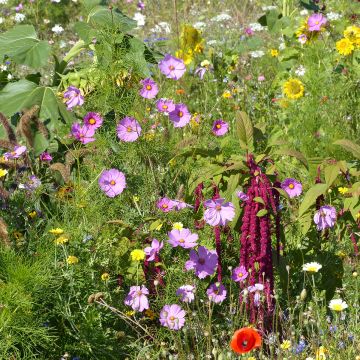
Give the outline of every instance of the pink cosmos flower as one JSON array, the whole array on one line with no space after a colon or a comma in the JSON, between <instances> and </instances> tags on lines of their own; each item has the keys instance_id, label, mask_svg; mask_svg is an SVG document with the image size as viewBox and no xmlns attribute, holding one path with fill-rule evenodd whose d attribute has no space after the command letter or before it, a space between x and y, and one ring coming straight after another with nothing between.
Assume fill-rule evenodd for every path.
<instances>
[{"instance_id":1,"label":"pink cosmos flower","mask_svg":"<svg viewBox=\"0 0 360 360\"><path fill-rule=\"evenodd\" d=\"M228 132L229 128L229 124L221 119L217 119L219 120L215 120L212 127L212 131L214 135L218 136L222 136Z\"/></svg>"},{"instance_id":2,"label":"pink cosmos flower","mask_svg":"<svg viewBox=\"0 0 360 360\"><path fill-rule=\"evenodd\" d=\"M93 137L95 133L95 129L91 127L85 126L87 125L82 126L78 123L74 123L71 128L71 134L74 138L82 143L82 144L86 144L95 141L95 138Z\"/></svg>"},{"instance_id":3,"label":"pink cosmos flower","mask_svg":"<svg viewBox=\"0 0 360 360\"><path fill-rule=\"evenodd\" d=\"M117 126L117 135L119 139L125 142L133 142L137 140L137 139L140 135L142 130L140 125L137 120L131 117L126 117L121 120Z\"/></svg>"},{"instance_id":4,"label":"pink cosmos flower","mask_svg":"<svg viewBox=\"0 0 360 360\"><path fill-rule=\"evenodd\" d=\"M245 267L244 266L240 266L233 269L232 274L232 278L235 282L239 282L244 280L248 277L248 273Z\"/></svg>"},{"instance_id":5,"label":"pink cosmos flower","mask_svg":"<svg viewBox=\"0 0 360 360\"><path fill-rule=\"evenodd\" d=\"M172 330L178 330L184 326L185 322L185 316L186 312L178 305L177 304L174 304L170 305L165 305L162 309L160 313L160 319L159 319L162 326L167 327Z\"/></svg>"},{"instance_id":6,"label":"pink cosmos flower","mask_svg":"<svg viewBox=\"0 0 360 360\"><path fill-rule=\"evenodd\" d=\"M174 229L168 233L169 238L168 242L172 247L176 247L179 246L186 249L191 248L197 246L198 235L194 233L193 233L188 229L185 228L181 230Z\"/></svg>"},{"instance_id":7,"label":"pink cosmos flower","mask_svg":"<svg viewBox=\"0 0 360 360\"><path fill-rule=\"evenodd\" d=\"M104 191L107 196L112 198L122 193L123 191L126 187L126 179L124 174L120 171L116 169L111 169L109 170L104 170L100 176L98 182L101 190Z\"/></svg>"},{"instance_id":8,"label":"pink cosmos flower","mask_svg":"<svg viewBox=\"0 0 360 360\"><path fill-rule=\"evenodd\" d=\"M206 292L210 301L211 301L218 304L218 303L222 303L226 298L227 293L226 289L223 284L216 282L218 283L211 284L207 290Z\"/></svg>"},{"instance_id":9,"label":"pink cosmos flower","mask_svg":"<svg viewBox=\"0 0 360 360\"><path fill-rule=\"evenodd\" d=\"M15 146L13 151L12 152L8 152L4 153L4 156L5 160L17 159L21 156L27 151L27 147L26 146L22 146L16 145L18 146Z\"/></svg>"},{"instance_id":10,"label":"pink cosmos flower","mask_svg":"<svg viewBox=\"0 0 360 360\"><path fill-rule=\"evenodd\" d=\"M66 100L67 109L70 110L74 107L77 106L82 106L84 102L84 97L81 95L81 91L77 88L73 86L69 86L65 92L64 93L64 100Z\"/></svg>"},{"instance_id":11,"label":"pink cosmos flower","mask_svg":"<svg viewBox=\"0 0 360 360\"><path fill-rule=\"evenodd\" d=\"M235 209L234 205L230 202L224 203L225 199L221 198L214 200L208 200L204 202L204 206L207 208L204 213L204 218L206 222L210 225L215 226L220 225L224 226L227 222L232 220L235 216Z\"/></svg>"},{"instance_id":12,"label":"pink cosmos flower","mask_svg":"<svg viewBox=\"0 0 360 360\"><path fill-rule=\"evenodd\" d=\"M215 250L209 250L203 246L198 247L198 254L193 248L190 252L190 259L185 264L185 269L189 271L190 270L195 270L195 275L202 279L208 276L213 275L217 266L218 262L218 258L217 254Z\"/></svg>"},{"instance_id":13,"label":"pink cosmos flower","mask_svg":"<svg viewBox=\"0 0 360 360\"><path fill-rule=\"evenodd\" d=\"M300 195L302 192L302 184L296 180L292 178L286 178L281 184L281 188L288 194L290 198L293 198Z\"/></svg>"},{"instance_id":14,"label":"pink cosmos flower","mask_svg":"<svg viewBox=\"0 0 360 360\"><path fill-rule=\"evenodd\" d=\"M180 301L188 303L191 303L194 299L195 287L191 285L184 285L180 287L179 287L176 292L176 295L180 297Z\"/></svg>"},{"instance_id":15,"label":"pink cosmos flower","mask_svg":"<svg viewBox=\"0 0 360 360\"><path fill-rule=\"evenodd\" d=\"M160 98L156 103L156 106L159 112L165 113L167 114L175 110L175 105L173 101L169 99Z\"/></svg>"},{"instance_id":16,"label":"pink cosmos flower","mask_svg":"<svg viewBox=\"0 0 360 360\"><path fill-rule=\"evenodd\" d=\"M298 40L301 44L305 44L307 41L308 40L306 35L305 34L301 34L298 38Z\"/></svg>"},{"instance_id":17,"label":"pink cosmos flower","mask_svg":"<svg viewBox=\"0 0 360 360\"><path fill-rule=\"evenodd\" d=\"M166 54L168 55L165 55L164 59L160 61L159 66L160 71L168 78L176 80L180 79L184 74L186 71L186 67L183 61L183 60L177 58L170 55L171 54Z\"/></svg>"},{"instance_id":18,"label":"pink cosmos flower","mask_svg":"<svg viewBox=\"0 0 360 360\"><path fill-rule=\"evenodd\" d=\"M40 154L39 157L40 161L49 162L52 160L52 156L47 152L44 152Z\"/></svg>"},{"instance_id":19,"label":"pink cosmos flower","mask_svg":"<svg viewBox=\"0 0 360 360\"><path fill-rule=\"evenodd\" d=\"M326 205L326 206L319 207L321 208L315 213L314 217L314 221L317 226L317 230L320 231L324 230L324 229L333 227L336 221L336 210L333 206Z\"/></svg>"},{"instance_id":20,"label":"pink cosmos flower","mask_svg":"<svg viewBox=\"0 0 360 360\"><path fill-rule=\"evenodd\" d=\"M261 82L265 81L265 76L263 75L259 75L258 77L258 81Z\"/></svg>"},{"instance_id":21,"label":"pink cosmos flower","mask_svg":"<svg viewBox=\"0 0 360 360\"><path fill-rule=\"evenodd\" d=\"M149 309L149 304L147 296L149 293L148 289L143 285L141 287L139 286L132 286L130 287L130 291L124 301L125 305L131 306L133 310L141 312L144 310Z\"/></svg>"},{"instance_id":22,"label":"pink cosmos flower","mask_svg":"<svg viewBox=\"0 0 360 360\"><path fill-rule=\"evenodd\" d=\"M245 29L245 34L250 36L254 34L254 31L249 27Z\"/></svg>"},{"instance_id":23,"label":"pink cosmos flower","mask_svg":"<svg viewBox=\"0 0 360 360\"><path fill-rule=\"evenodd\" d=\"M256 283L255 285L251 286L248 287L248 291L251 293L255 293L254 296L254 305L258 307L260 305L260 301L261 293L264 289L264 285L260 283Z\"/></svg>"},{"instance_id":24,"label":"pink cosmos flower","mask_svg":"<svg viewBox=\"0 0 360 360\"><path fill-rule=\"evenodd\" d=\"M327 19L323 15L319 13L314 13L316 14L312 14L308 19L308 23L307 21L309 31L311 32L316 31L320 31L322 26L326 24L327 23Z\"/></svg>"},{"instance_id":25,"label":"pink cosmos flower","mask_svg":"<svg viewBox=\"0 0 360 360\"><path fill-rule=\"evenodd\" d=\"M176 203L172 200L166 197L162 197L164 198L159 199L156 205L158 209L159 209L164 212L169 212L175 207Z\"/></svg>"},{"instance_id":26,"label":"pink cosmos flower","mask_svg":"<svg viewBox=\"0 0 360 360\"><path fill-rule=\"evenodd\" d=\"M170 119L173 123L175 128L180 128L185 126L190 122L191 118L191 114L188 110L187 106L184 104L176 104L174 110L169 113L169 117Z\"/></svg>"},{"instance_id":27,"label":"pink cosmos flower","mask_svg":"<svg viewBox=\"0 0 360 360\"><path fill-rule=\"evenodd\" d=\"M146 78L146 79L140 81L143 86L139 93L143 98L150 99L155 98L159 91L157 83L150 78Z\"/></svg>"},{"instance_id":28,"label":"pink cosmos flower","mask_svg":"<svg viewBox=\"0 0 360 360\"><path fill-rule=\"evenodd\" d=\"M103 121L102 116L101 118L100 114L94 112L90 112L88 113L87 113L83 120L85 125L89 127L89 128L93 128L95 130L99 128L102 125Z\"/></svg>"},{"instance_id":29,"label":"pink cosmos flower","mask_svg":"<svg viewBox=\"0 0 360 360\"><path fill-rule=\"evenodd\" d=\"M245 193L243 191L239 191L237 192L237 196L240 200L244 201L248 201L249 200L249 196Z\"/></svg>"},{"instance_id":30,"label":"pink cosmos flower","mask_svg":"<svg viewBox=\"0 0 360 360\"><path fill-rule=\"evenodd\" d=\"M155 260L156 255L158 255L160 251L163 247L163 242L159 242L157 239L153 239L150 247L146 247L144 250L144 251L147 256L147 261L151 261L150 262Z\"/></svg>"},{"instance_id":31,"label":"pink cosmos flower","mask_svg":"<svg viewBox=\"0 0 360 360\"><path fill-rule=\"evenodd\" d=\"M203 67L201 66L199 67L195 70L194 75L200 76L199 77L202 81L203 79L203 78L207 70L207 67Z\"/></svg>"},{"instance_id":32,"label":"pink cosmos flower","mask_svg":"<svg viewBox=\"0 0 360 360\"><path fill-rule=\"evenodd\" d=\"M186 203L186 202L179 200L171 200L174 202L175 206L175 210L178 211L179 211L185 208L190 207L188 208L193 208L193 206L189 204Z\"/></svg>"}]
</instances>

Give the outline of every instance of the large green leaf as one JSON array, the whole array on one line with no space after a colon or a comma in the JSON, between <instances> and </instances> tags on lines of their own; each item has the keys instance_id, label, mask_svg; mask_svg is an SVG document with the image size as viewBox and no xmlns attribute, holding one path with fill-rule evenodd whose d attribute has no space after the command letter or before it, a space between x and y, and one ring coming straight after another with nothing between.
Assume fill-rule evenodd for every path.
<instances>
[{"instance_id":1,"label":"large green leaf","mask_svg":"<svg viewBox=\"0 0 360 360\"><path fill-rule=\"evenodd\" d=\"M299 215L300 217L315 203L317 198L325 193L328 188L327 184L316 184L310 188L305 195L305 196L300 206L299 211Z\"/></svg>"},{"instance_id":2,"label":"large green leaf","mask_svg":"<svg viewBox=\"0 0 360 360\"><path fill-rule=\"evenodd\" d=\"M349 140L345 139L342 139L335 142L334 143L334 144L339 145L347 151L352 153L357 159L360 159L360 146L353 142Z\"/></svg>"},{"instance_id":3,"label":"large green leaf","mask_svg":"<svg viewBox=\"0 0 360 360\"><path fill-rule=\"evenodd\" d=\"M18 25L8 31L0 35L0 60L6 55L11 57L20 64L24 64L34 68L40 67L46 64L51 50L47 41L38 40L34 27L31 25Z\"/></svg>"},{"instance_id":4,"label":"large green leaf","mask_svg":"<svg viewBox=\"0 0 360 360\"><path fill-rule=\"evenodd\" d=\"M246 149L250 151L253 151L254 147L253 140L253 127L251 122L249 118L245 112L241 111L237 113L236 120L236 131L238 138L239 136L240 146L244 149Z\"/></svg>"}]
</instances>

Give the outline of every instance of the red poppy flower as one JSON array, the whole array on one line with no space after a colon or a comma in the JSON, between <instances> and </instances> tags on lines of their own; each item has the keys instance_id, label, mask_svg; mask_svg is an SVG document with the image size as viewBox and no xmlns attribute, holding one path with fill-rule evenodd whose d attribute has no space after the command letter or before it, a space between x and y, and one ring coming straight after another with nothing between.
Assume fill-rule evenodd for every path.
<instances>
[{"instance_id":1,"label":"red poppy flower","mask_svg":"<svg viewBox=\"0 0 360 360\"><path fill-rule=\"evenodd\" d=\"M241 354L249 352L255 348L260 347L262 342L260 334L256 330L252 328L243 328L236 331L235 332L230 343L231 349L237 353Z\"/></svg>"}]
</instances>

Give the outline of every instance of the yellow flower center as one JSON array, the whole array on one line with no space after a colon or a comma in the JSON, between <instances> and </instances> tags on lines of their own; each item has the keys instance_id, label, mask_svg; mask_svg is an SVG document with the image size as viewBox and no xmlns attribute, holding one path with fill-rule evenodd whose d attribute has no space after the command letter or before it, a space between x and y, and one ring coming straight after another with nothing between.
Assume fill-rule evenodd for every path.
<instances>
[{"instance_id":1,"label":"yellow flower center","mask_svg":"<svg viewBox=\"0 0 360 360\"><path fill-rule=\"evenodd\" d=\"M221 124L217 124L216 127L218 129L220 129L221 128Z\"/></svg>"},{"instance_id":2,"label":"yellow flower center","mask_svg":"<svg viewBox=\"0 0 360 360\"><path fill-rule=\"evenodd\" d=\"M243 273L241 271L238 275L239 278L243 277Z\"/></svg>"},{"instance_id":3,"label":"yellow flower center","mask_svg":"<svg viewBox=\"0 0 360 360\"><path fill-rule=\"evenodd\" d=\"M170 321L174 321L175 319L175 317L174 316L170 316L169 320L170 318Z\"/></svg>"},{"instance_id":4,"label":"yellow flower center","mask_svg":"<svg viewBox=\"0 0 360 360\"><path fill-rule=\"evenodd\" d=\"M334 304L332 307L334 311L342 311L343 309L342 305L340 304Z\"/></svg>"},{"instance_id":5,"label":"yellow flower center","mask_svg":"<svg viewBox=\"0 0 360 360\"><path fill-rule=\"evenodd\" d=\"M184 243L186 241L184 239L180 239L179 241L180 243Z\"/></svg>"},{"instance_id":6,"label":"yellow flower center","mask_svg":"<svg viewBox=\"0 0 360 360\"><path fill-rule=\"evenodd\" d=\"M129 126L126 128L127 132L132 132L132 128Z\"/></svg>"},{"instance_id":7,"label":"yellow flower center","mask_svg":"<svg viewBox=\"0 0 360 360\"><path fill-rule=\"evenodd\" d=\"M97 122L96 121L94 118L90 118L89 120L89 124L92 125L93 125Z\"/></svg>"},{"instance_id":8,"label":"yellow flower center","mask_svg":"<svg viewBox=\"0 0 360 360\"><path fill-rule=\"evenodd\" d=\"M168 109L168 106L166 105L162 105L162 107L164 110Z\"/></svg>"},{"instance_id":9,"label":"yellow flower center","mask_svg":"<svg viewBox=\"0 0 360 360\"><path fill-rule=\"evenodd\" d=\"M179 117L182 117L183 116L183 112L181 111L179 111L178 114Z\"/></svg>"},{"instance_id":10,"label":"yellow flower center","mask_svg":"<svg viewBox=\"0 0 360 360\"><path fill-rule=\"evenodd\" d=\"M168 207L168 205L167 204L163 204L162 207L163 209L167 209Z\"/></svg>"},{"instance_id":11,"label":"yellow flower center","mask_svg":"<svg viewBox=\"0 0 360 360\"><path fill-rule=\"evenodd\" d=\"M147 90L151 90L152 89L151 85L147 85L146 88Z\"/></svg>"},{"instance_id":12,"label":"yellow flower center","mask_svg":"<svg viewBox=\"0 0 360 360\"><path fill-rule=\"evenodd\" d=\"M292 183L290 183L288 187L290 188L288 189L294 189L294 184Z\"/></svg>"},{"instance_id":13,"label":"yellow flower center","mask_svg":"<svg viewBox=\"0 0 360 360\"><path fill-rule=\"evenodd\" d=\"M315 24L318 25L319 23L319 21L315 21Z\"/></svg>"},{"instance_id":14,"label":"yellow flower center","mask_svg":"<svg viewBox=\"0 0 360 360\"><path fill-rule=\"evenodd\" d=\"M170 69L171 71L175 69L176 68L172 65L170 65L169 67L169 71Z\"/></svg>"},{"instance_id":15,"label":"yellow flower center","mask_svg":"<svg viewBox=\"0 0 360 360\"><path fill-rule=\"evenodd\" d=\"M114 186L116 183L114 180L111 180L110 183L110 185Z\"/></svg>"},{"instance_id":16,"label":"yellow flower center","mask_svg":"<svg viewBox=\"0 0 360 360\"><path fill-rule=\"evenodd\" d=\"M220 211L221 210L221 206L220 205L216 205L215 209L218 211Z\"/></svg>"}]
</instances>

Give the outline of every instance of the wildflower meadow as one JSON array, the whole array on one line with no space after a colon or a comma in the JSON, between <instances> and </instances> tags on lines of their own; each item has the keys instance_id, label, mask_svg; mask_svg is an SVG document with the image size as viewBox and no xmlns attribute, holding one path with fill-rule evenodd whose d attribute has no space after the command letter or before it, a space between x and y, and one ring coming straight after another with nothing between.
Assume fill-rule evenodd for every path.
<instances>
[{"instance_id":1,"label":"wildflower meadow","mask_svg":"<svg viewBox=\"0 0 360 360\"><path fill-rule=\"evenodd\" d=\"M360 1L351 0L0 0L0 360L144 360L148 359L193 360L360 360Z\"/></svg>"}]
</instances>

